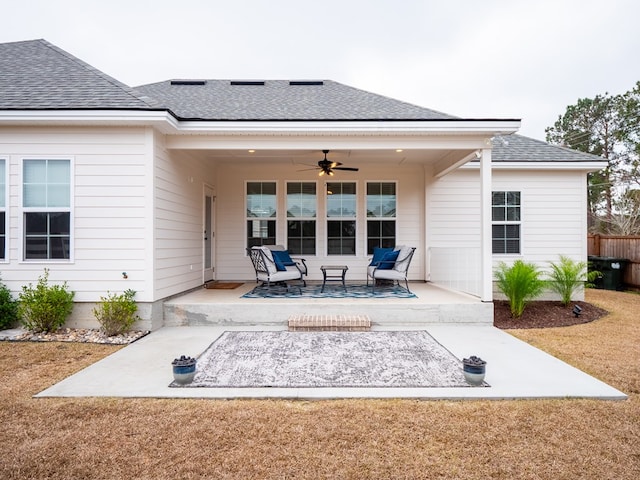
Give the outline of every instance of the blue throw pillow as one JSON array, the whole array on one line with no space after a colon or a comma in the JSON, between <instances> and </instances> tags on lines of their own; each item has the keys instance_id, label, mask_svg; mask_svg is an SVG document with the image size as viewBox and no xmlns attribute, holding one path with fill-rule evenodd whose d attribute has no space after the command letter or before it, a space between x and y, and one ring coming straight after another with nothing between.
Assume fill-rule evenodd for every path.
<instances>
[{"instance_id":1,"label":"blue throw pillow","mask_svg":"<svg viewBox=\"0 0 640 480\"><path fill-rule=\"evenodd\" d=\"M399 255L400 251L396 250L397 251L392 251L387 253L383 258L378 267L378 269L383 270L389 270L393 269L395 263Z\"/></svg>"},{"instance_id":2,"label":"blue throw pillow","mask_svg":"<svg viewBox=\"0 0 640 480\"><path fill-rule=\"evenodd\" d=\"M391 248L374 247L373 256L373 257L369 266L378 266L379 262L384 258L386 254L390 253L394 250Z\"/></svg>"},{"instance_id":3,"label":"blue throw pillow","mask_svg":"<svg viewBox=\"0 0 640 480\"><path fill-rule=\"evenodd\" d=\"M286 266L292 266L296 264L291 258L287 251L281 251L275 250L271 252L275 263L277 271L286 271Z\"/></svg>"}]
</instances>

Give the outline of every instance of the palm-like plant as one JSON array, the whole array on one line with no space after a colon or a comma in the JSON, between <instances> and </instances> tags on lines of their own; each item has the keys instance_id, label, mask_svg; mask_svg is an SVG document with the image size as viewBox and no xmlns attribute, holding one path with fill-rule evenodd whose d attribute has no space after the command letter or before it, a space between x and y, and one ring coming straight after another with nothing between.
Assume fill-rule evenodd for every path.
<instances>
[{"instance_id":1,"label":"palm-like plant","mask_svg":"<svg viewBox=\"0 0 640 480\"><path fill-rule=\"evenodd\" d=\"M517 260L510 266L501 261L495 274L497 281L497 285L500 290L507 298L509 302L512 317L517 318L521 317L527 303L532 300L540 296L544 290L546 282L541 277L542 273L534 263L527 263L521 260Z\"/></svg>"},{"instance_id":2,"label":"palm-like plant","mask_svg":"<svg viewBox=\"0 0 640 480\"><path fill-rule=\"evenodd\" d=\"M594 280L591 277L598 274L598 272L587 273L588 265L586 262L577 262L566 256L560 254L560 259L558 263L550 262L550 267L549 278L547 282L549 289L559 294L561 298L561 302L563 306L568 306L574 293L580 288L583 287L585 282Z\"/></svg>"}]
</instances>

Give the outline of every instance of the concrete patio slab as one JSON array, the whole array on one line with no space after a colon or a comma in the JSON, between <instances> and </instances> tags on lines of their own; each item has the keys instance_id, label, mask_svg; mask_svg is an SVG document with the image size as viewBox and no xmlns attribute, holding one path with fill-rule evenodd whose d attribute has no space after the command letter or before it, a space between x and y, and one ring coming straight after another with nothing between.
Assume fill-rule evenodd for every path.
<instances>
[{"instance_id":1,"label":"concrete patio slab","mask_svg":"<svg viewBox=\"0 0 640 480\"><path fill-rule=\"evenodd\" d=\"M487 361L486 381L491 387L423 388L169 388L172 380L171 361L180 355L197 356L202 352L226 330L256 331L283 330L283 326L237 327L163 327L36 395L40 397L210 398L215 399L248 398L322 399L353 398L471 399L589 398L611 400L622 400L628 398L624 393L536 348L492 326L468 325L438 325L398 327L377 327L376 330L425 330L459 359L473 355L479 356Z\"/></svg>"}]
</instances>

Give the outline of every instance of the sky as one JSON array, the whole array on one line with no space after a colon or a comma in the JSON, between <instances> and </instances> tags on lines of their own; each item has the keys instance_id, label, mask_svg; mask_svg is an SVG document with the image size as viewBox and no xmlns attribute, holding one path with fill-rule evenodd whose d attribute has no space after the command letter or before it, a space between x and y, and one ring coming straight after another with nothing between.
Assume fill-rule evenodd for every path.
<instances>
[{"instance_id":1,"label":"sky","mask_svg":"<svg viewBox=\"0 0 640 480\"><path fill-rule=\"evenodd\" d=\"M405 0L184 0L0 0L1 19L0 43L43 38L131 87L176 78L255 80L312 80L327 79L464 118L522 119L521 134L544 141L546 131L577 99L628 92L640 78L640 2L636 0Z\"/></svg>"}]
</instances>

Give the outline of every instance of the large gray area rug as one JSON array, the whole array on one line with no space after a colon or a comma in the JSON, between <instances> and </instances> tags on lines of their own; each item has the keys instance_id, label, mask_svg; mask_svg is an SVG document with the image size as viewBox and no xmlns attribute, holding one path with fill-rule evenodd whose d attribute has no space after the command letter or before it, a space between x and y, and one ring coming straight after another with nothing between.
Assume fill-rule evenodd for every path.
<instances>
[{"instance_id":1,"label":"large gray area rug","mask_svg":"<svg viewBox=\"0 0 640 480\"><path fill-rule=\"evenodd\" d=\"M198 357L196 373L193 383L186 385L171 384L172 387L276 387L294 388L315 387L468 387L463 375L461 362L424 331L354 332L291 332L287 331L237 332L226 331Z\"/></svg>"},{"instance_id":2,"label":"large gray area rug","mask_svg":"<svg viewBox=\"0 0 640 480\"><path fill-rule=\"evenodd\" d=\"M389 298L416 298L416 295L399 285L385 285L373 287L362 284L347 284L345 290L340 283L333 282L326 285L323 292L321 284L309 284L306 286L299 286L293 282L288 289L282 286L274 285L268 287L260 285L242 296L242 298L376 298L380 299Z\"/></svg>"}]
</instances>

